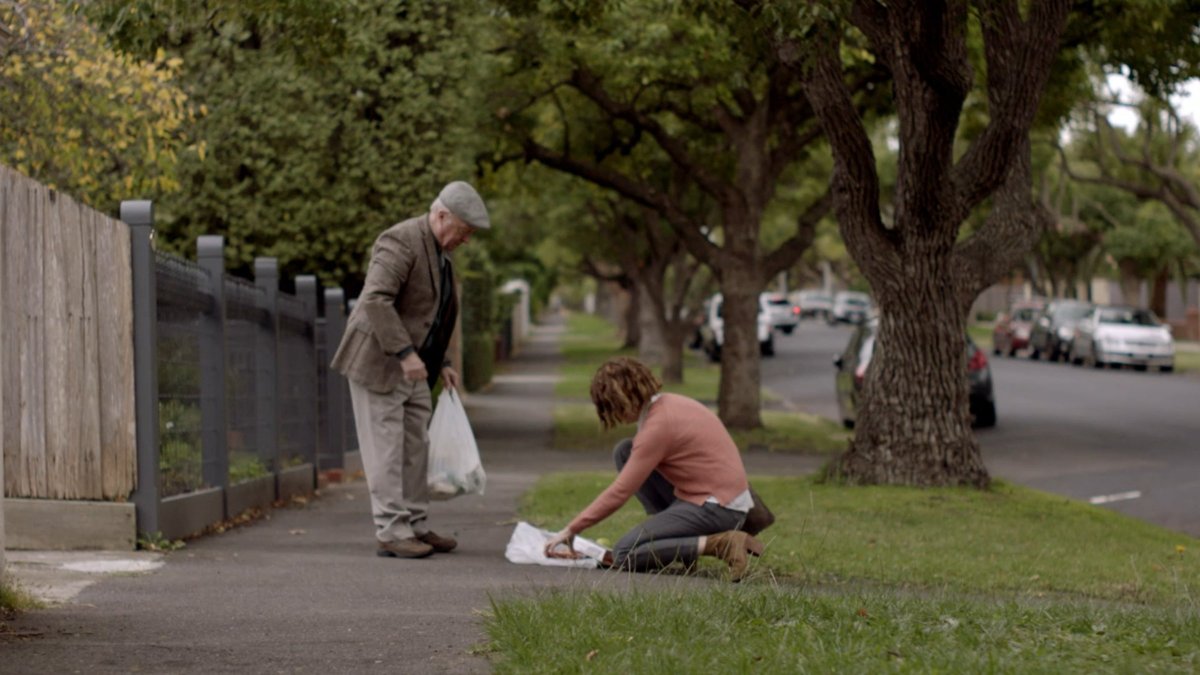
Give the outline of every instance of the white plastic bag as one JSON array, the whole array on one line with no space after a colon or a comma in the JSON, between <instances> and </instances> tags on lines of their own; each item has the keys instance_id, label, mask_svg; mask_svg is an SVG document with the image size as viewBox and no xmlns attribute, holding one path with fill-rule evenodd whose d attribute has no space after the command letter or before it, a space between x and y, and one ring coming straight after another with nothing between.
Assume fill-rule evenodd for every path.
<instances>
[{"instance_id":1,"label":"white plastic bag","mask_svg":"<svg viewBox=\"0 0 1200 675\"><path fill-rule=\"evenodd\" d=\"M545 556L544 547L554 533L537 528L525 521L519 521L516 526L506 548L505 557L511 562L519 564L536 564L540 565L588 568L596 568L598 560L602 558L606 549L591 541L578 536L574 538L573 549L586 557L575 559L549 558Z\"/></svg>"},{"instance_id":2,"label":"white plastic bag","mask_svg":"<svg viewBox=\"0 0 1200 675\"><path fill-rule=\"evenodd\" d=\"M431 499L447 499L466 494L483 494L486 480L477 445L459 395L452 389L444 389L440 395L429 429L430 448L427 477Z\"/></svg>"}]
</instances>

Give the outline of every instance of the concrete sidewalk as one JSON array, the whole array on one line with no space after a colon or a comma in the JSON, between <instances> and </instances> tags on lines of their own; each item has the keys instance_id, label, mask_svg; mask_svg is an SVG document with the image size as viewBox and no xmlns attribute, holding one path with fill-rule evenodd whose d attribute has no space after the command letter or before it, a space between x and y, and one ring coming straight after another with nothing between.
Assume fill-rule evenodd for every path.
<instances>
[{"instance_id":1,"label":"concrete sidewalk","mask_svg":"<svg viewBox=\"0 0 1200 675\"><path fill-rule=\"evenodd\" d=\"M460 539L458 551L417 561L376 558L365 482L334 485L305 506L273 511L269 520L190 542L185 549L165 555L142 553L119 557L155 569L94 576L107 562L65 571L61 554L12 553L10 572L43 594L58 593L59 605L23 615L0 629L0 671L7 673L84 672L488 672L491 663L474 651L486 641L480 614L489 610L490 598L548 588L617 588L712 583L703 579L563 569L509 564L502 555L514 524L518 499L543 472L580 469L613 470L609 456L551 450L553 394L562 325L539 325L519 357L506 365L487 392L470 396L467 405L488 474L487 494L433 504L431 527ZM761 461L747 460L751 469L773 473L810 471L815 461L764 456ZM70 554L73 562L101 561L111 556Z\"/></svg>"}]
</instances>

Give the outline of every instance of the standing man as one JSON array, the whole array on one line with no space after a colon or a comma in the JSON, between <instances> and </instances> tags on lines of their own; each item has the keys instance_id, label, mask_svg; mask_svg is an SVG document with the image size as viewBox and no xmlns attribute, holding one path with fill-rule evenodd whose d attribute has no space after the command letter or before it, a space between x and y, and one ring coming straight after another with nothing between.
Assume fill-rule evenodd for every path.
<instances>
[{"instance_id":1,"label":"standing man","mask_svg":"<svg viewBox=\"0 0 1200 675\"><path fill-rule=\"evenodd\" d=\"M379 557L419 558L455 549L457 541L430 531L426 524L429 501L427 475L429 442L427 430L431 415L431 391L440 373L446 387L458 388L459 376L444 356L456 321L457 305L451 262L446 255L468 241L475 231L491 227L487 210L478 192L466 182L456 181L445 186L426 215L404 221L383 232L374 242L363 292L349 317L346 332L330 367L348 377L360 448L371 499Z\"/></svg>"}]
</instances>

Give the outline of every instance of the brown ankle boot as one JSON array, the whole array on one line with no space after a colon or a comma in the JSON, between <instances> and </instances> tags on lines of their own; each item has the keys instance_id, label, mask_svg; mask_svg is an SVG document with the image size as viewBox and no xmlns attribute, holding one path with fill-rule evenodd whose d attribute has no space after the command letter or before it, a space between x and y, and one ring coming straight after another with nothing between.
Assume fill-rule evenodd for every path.
<instances>
[{"instance_id":1,"label":"brown ankle boot","mask_svg":"<svg viewBox=\"0 0 1200 675\"><path fill-rule=\"evenodd\" d=\"M715 556L728 564L731 582L739 582L745 575L748 568L748 555L759 556L763 553L763 544L753 536L741 531L731 530L707 536L704 555Z\"/></svg>"}]
</instances>

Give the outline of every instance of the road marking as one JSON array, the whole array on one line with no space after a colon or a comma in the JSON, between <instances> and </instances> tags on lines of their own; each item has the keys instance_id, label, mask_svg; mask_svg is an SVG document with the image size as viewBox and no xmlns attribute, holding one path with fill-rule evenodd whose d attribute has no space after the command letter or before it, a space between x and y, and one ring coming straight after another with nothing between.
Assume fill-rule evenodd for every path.
<instances>
[{"instance_id":1,"label":"road marking","mask_svg":"<svg viewBox=\"0 0 1200 675\"><path fill-rule=\"evenodd\" d=\"M1115 494L1095 496L1088 500L1090 504L1096 505L1128 500L1136 499L1142 496L1140 491L1130 491Z\"/></svg>"}]
</instances>

